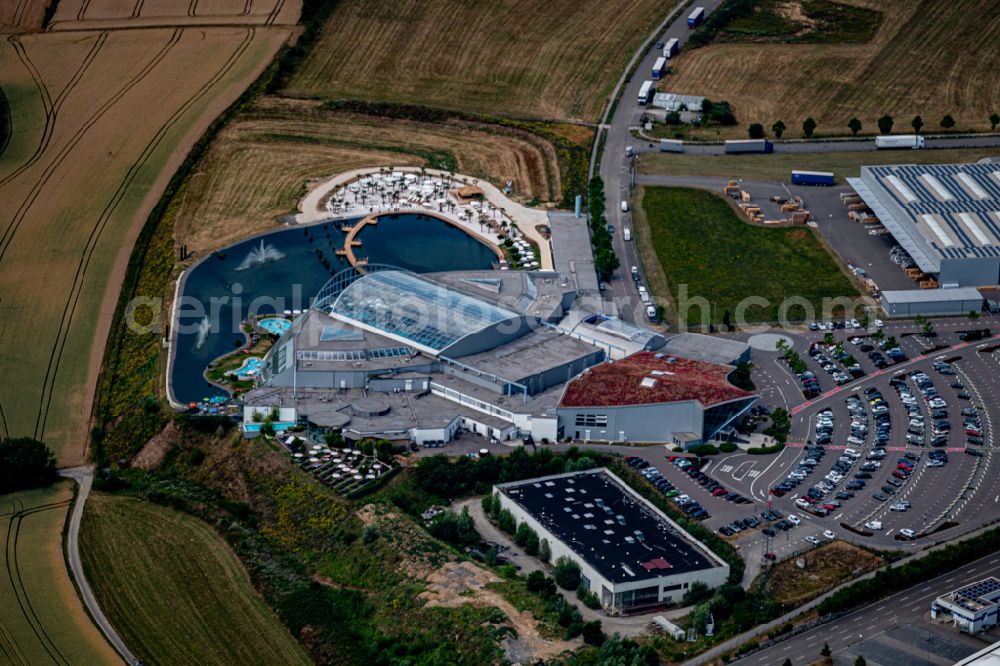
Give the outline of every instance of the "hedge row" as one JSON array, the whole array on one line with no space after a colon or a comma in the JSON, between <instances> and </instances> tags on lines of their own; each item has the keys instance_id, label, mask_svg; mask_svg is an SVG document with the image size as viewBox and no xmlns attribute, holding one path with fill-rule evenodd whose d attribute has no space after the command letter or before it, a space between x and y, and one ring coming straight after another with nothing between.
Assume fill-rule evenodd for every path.
<instances>
[{"instance_id":1,"label":"hedge row","mask_svg":"<svg viewBox=\"0 0 1000 666\"><path fill-rule=\"evenodd\" d=\"M887 568L878 571L873 578L858 581L851 585L838 591L818 606L818 614L824 615L851 608L862 603L871 602L895 592L943 574L997 551L1000 546L1000 528L993 528L977 536L964 541L952 544L895 568Z\"/></svg>"}]
</instances>

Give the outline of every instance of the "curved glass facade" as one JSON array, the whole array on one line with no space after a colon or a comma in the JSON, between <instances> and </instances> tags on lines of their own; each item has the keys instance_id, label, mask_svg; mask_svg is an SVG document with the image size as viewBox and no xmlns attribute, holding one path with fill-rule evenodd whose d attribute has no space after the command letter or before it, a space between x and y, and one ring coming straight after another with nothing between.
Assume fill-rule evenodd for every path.
<instances>
[{"instance_id":1,"label":"curved glass facade","mask_svg":"<svg viewBox=\"0 0 1000 666\"><path fill-rule=\"evenodd\" d=\"M383 270L354 280L340 292L330 308L331 314L361 323L385 334L400 338L435 352L441 352L461 338L503 321L519 318L516 313L440 285L405 271Z\"/></svg>"}]
</instances>

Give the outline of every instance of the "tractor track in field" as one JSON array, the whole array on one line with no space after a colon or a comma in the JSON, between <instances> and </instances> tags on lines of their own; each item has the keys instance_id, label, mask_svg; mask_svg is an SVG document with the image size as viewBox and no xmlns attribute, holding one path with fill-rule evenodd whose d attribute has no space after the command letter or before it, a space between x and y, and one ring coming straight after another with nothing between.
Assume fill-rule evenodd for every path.
<instances>
[{"instance_id":1,"label":"tractor track in field","mask_svg":"<svg viewBox=\"0 0 1000 666\"><path fill-rule=\"evenodd\" d=\"M11 587L14 592L21 613L30 626L38 641L54 663L70 666L70 663L54 643L37 614L27 593L20 571L17 552L17 543L24 518L31 515L59 507L68 507L71 502L67 500L62 502L58 502L25 509L9 514L4 557L4 561ZM11 643L17 652L21 652L11 636Z\"/></svg>"},{"instance_id":2,"label":"tractor track in field","mask_svg":"<svg viewBox=\"0 0 1000 666\"><path fill-rule=\"evenodd\" d=\"M191 107L218 84L232 69L252 43L257 30L253 26L246 28L245 38L217 72L180 107L176 110L149 141L140 155L133 163L111 199L105 207L91 231L76 271L70 293L65 306L43 381L42 396L36 420L35 438L43 438L49 410L54 391L58 369L68 336L68 332L82 291L82 284L98 241L108 221L142 167L169 131Z\"/></svg>"},{"instance_id":3,"label":"tractor track in field","mask_svg":"<svg viewBox=\"0 0 1000 666\"><path fill-rule=\"evenodd\" d=\"M162 50L121 88L103 103L69 139L66 144L47 165L12 218L0 241L0 264L25 215L38 197L54 172L93 125L129 91L143 79L159 64L180 38L183 29L177 28Z\"/></svg>"},{"instance_id":4,"label":"tractor track in field","mask_svg":"<svg viewBox=\"0 0 1000 666\"><path fill-rule=\"evenodd\" d=\"M179 41L184 29L177 28L162 49L131 79L120 89L100 106L74 134L63 148L47 166L35 184L0 240L0 263L5 253L25 214L53 173L90 128L124 95L143 80L166 56ZM9 434L2 403L0 403L0 417L3 421L4 431ZM47 88L43 98L48 99ZM51 100L48 105L51 109Z\"/></svg>"},{"instance_id":5,"label":"tractor track in field","mask_svg":"<svg viewBox=\"0 0 1000 666\"><path fill-rule=\"evenodd\" d=\"M14 179L41 159L48 147L56 125L59 110L63 103L79 82L89 67L93 62L109 36L108 31L103 31L98 38L71 79L56 97L54 101L50 98L46 87L45 98L49 99L46 117L41 139L30 157L13 171L0 179L0 187ZM24 47L16 37L12 36L8 40L12 45L19 58L31 74L37 86L44 88L44 84L40 77L36 78L37 70L31 62Z\"/></svg>"},{"instance_id":6,"label":"tractor track in field","mask_svg":"<svg viewBox=\"0 0 1000 666\"><path fill-rule=\"evenodd\" d=\"M285 0L276 0L276 1L268 15L268 17L263 25L269 26L273 25L277 18L279 16Z\"/></svg>"}]
</instances>

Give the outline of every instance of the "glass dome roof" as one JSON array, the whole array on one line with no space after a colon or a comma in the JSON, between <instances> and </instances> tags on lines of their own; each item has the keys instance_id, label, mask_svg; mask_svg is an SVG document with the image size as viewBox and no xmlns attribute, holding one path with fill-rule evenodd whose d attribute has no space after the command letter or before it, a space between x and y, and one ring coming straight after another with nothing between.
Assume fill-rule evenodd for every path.
<instances>
[{"instance_id":1,"label":"glass dome roof","mask_svg":"<svg viewBox=\"0 0 1000 666\"><path fill-rule=\"evenodd\" d=\"M330 313L365 325L385 334L414 344L436 353L441 352L461 338L503 321L519 318L516 313L463 293L448 288L406 271L384 270L358 278L342 291L331 306Z\"/></svg>"}]
</instances>

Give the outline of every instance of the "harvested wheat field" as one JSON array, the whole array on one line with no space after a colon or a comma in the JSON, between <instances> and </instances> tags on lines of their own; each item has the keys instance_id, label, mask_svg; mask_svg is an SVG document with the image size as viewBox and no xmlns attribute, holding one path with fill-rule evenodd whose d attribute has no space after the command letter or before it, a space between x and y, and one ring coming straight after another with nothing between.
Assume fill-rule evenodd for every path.
<instances>
[{"instance_id":1,"label":"harvested wheat field","mask_svg":"<svg viewBox=\"0 0 1000 666\"><path fill-rule=\"evenodd\" d=\"M747 124L760 121L767 129L779 118L787 125L786 137L801 137L801 122L809 115L818 121L817 135L848 134L847 122L856 115L863 124L863 134L877 134L876 118L888 113L895 118L895 132L910 132L910 120L918 113L924 118L924 132L934 132L943 116L950 113L956 121L956 129L989 130L989 114L1000 111L1000 77L996 76L1000 61L1000 3L987 0L892 2L881 0L851 0L855 4L881 10L885 17L871 42L859 44L716 44L685 52L677 59L675 71L660 87L731 102L741 126L722 131L724 135L745 137Z\"/></svg>"},{"instance_id":2,"label":"harvested wheat field","mask_svg":"<svg viewBox=\"0 0 1000 666\"><path fill-rule=\"evenodd\" d=\"M63 466L83 462L93 391L120 285L134 240L169 179L206 127L257 77L289 34L278 28L228 27L204 29L155 29L27 35L0 43L0 73L11 108L13 134L9 147L0 158L0 377L0 436L32 436L47 441Z\"/></svg>"},{"instance_id":3,"label":"harvested wheat field","mask_svg":"<svg viewBox=\"0 0 1000 666\"><path fill-rule=\"evenodd\" d=\"M196 253L206 252L277 225L279 215L293 213L310 180L321 180L341 172L361 167L414 165L446 169L482 178L501 186L510 178L520 198L558 201L561 195L555 149L543 138L526 132L459 121L424 123L324 111L319 103L265 98L221 132L183 192L179 194L175 228L176 241Z\"/></svg>"},{"instance_id":4,"label":"harvested wheat field","mask_svg":"<svg viewBox=\"0 0 1000 666\"><path fill-rule=\"evenodd\" d=\"M252 25L287 26L297 23L301 2L297 0L60 0L55 13L49 24L49 30L81 30L192 25Z\"/></svg>"},{"instance_id":5,"label":"harvested wheat field","mask_svg":"<svg viewBox=\"0 0 1000 666\"><path fill-rule=\"evenodd\" d=\"M331 98L353 98L418 104L485 113L555 119L596 121L619 74L634 51L675 4L653 0L552 0L544 3L536 0L346 0L339 2L326 23L320 39L289 84L288 93Z\"/></svg>"},{"instance_id":6,"label":"harvested wheat field","mask_svg":"<svg viewBox=\"0 0 1000 666\"><path fill-rule=\"evenodd\" d=\"M72 483L63 481L47 488L18 492L0 496L0 539L5 544L0 577L0 664L122 664L120 658L89 619L64 565L61 536L72 496Z\"/></svg>"},{"instance_id":7,"label":"harvested wheat field","mask_svg":"<svg viewBox=\"0 0 1000 666\"><path fill-rule=\"evenodd\" d=\"M0 33L21 33L37 31L41 28L43 22L46 3L32 0L0 0Z\"/></svg>"}]
</instances>

